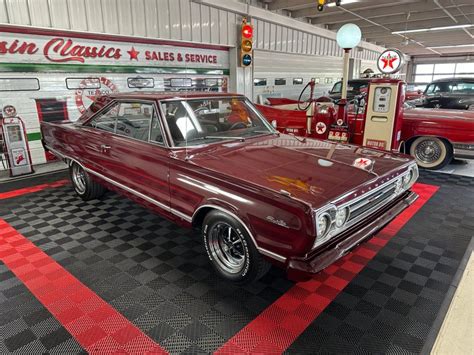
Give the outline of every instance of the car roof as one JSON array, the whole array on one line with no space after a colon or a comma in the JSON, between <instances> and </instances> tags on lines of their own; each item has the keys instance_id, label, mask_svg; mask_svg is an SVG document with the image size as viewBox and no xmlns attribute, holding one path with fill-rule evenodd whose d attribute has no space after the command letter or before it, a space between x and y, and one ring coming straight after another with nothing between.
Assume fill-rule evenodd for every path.
<instances>
[{"instance_id":1,"label":"car roof","mask_svg":"<svg viewBox=\"0 0 474 355\"><path fill-rule=\"evenodd\" d=\"M197 98L201 98L230 97L245 97L244 95L232 93L203 92L187 91L172 91L174 92L166 91L168 92L160 91L134 91L136 92L118 93L114 93L107 95L112 98L117 99L137 99L150 100L148 99L161 100L172 99L183 100Z\"/></svg>"},{"instance_id":2,"label":"car roof","mask_svg":"<svg viewBox=\"0 0 474 355\"><path fill-rule=\"evenodd\" d=\"M454 78L448 78L433 80L432 83L445 82L457 82L461 81L466 82L470 82L474 83L474 78L464 77L458 77Z\"/></svg>"}]
</instances>

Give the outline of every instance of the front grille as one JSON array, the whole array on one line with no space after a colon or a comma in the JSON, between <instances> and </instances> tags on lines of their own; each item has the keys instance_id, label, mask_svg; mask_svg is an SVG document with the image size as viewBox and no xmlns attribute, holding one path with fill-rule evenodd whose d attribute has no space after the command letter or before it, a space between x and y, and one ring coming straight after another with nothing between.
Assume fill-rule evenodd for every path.
<instances>
[{"instance_id":1,"label":"front grille","mask_svg":"<svg viewBox=\"0 0 474 355\"><path fill-rule=\"evenodd\" d=\"M398 179L394 179L380 188L361 196L362 197L349 203L349 218L346 225L348 227L360 221L380 209L398 196L396 189L396 183Z\"/></svg>"}]
</instances>

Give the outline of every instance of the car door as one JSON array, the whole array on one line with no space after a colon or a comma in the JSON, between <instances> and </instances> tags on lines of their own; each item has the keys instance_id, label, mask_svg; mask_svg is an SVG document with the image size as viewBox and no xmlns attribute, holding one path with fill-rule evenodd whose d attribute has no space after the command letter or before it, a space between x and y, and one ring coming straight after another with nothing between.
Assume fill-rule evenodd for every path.
<instances>
[{"instance_id":1,"label":"car door","mask_svg":"<svg viewBox=\"0 0 474 355\"><path fill-rule=\"evenodd\" d=\"M115 129L115 133L110 141L110 145L104 153L109 163L109 168L119 183L125 186L130 193L146 199L168 212L170 206L169 177L169 149L165 146L162 127L156 107L153 101L136 101L121 101Z\"/></svg>"},{"instance_id":2,"label":"car door","mask_svg":"<svg viewBox=\"0 0 474 355\"><path fill-rule=\"evenodd\" d=\"M111 162L106 153L107 147L109 147L114 136L118 109L120 104L117 102L113 102L98 113L89 121L85 124L76 126L77 134L69 136L70 141L67 142L68 146L74 151L73 155L87 168L94 172L105 176L112 179L116 178L113 174Z\"/></svg>"}]
</instances>

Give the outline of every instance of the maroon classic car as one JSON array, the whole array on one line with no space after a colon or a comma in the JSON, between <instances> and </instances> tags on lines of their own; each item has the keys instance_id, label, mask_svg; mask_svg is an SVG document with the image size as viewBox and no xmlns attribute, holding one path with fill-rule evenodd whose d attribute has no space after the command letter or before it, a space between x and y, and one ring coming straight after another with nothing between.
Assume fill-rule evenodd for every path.
<instances>
[{"instance_id":1,"label":"maroon classic car","mask_svg":"<svg viewBox=\"0 0 474 355\"><path fill-rule=\"evenodd\" d=\"M272 263L287 269L292 277L308 276L326 267L381 229L415 200L418 196L410 190L418 175L417 166L411 157L401 154L392 154L353 146L308 139L304 140L277 132L244 96L227 94L175 93L132 93L99 97L77 122L42 122L41 130L45 149L64 159L70 166L70 175L75 192L85 200L99 198L107 188L118 191L181 225L200 229L208 256L217 273L226 279L240 283L250 282L262 276Z\"/></svg>"}]
</instances>

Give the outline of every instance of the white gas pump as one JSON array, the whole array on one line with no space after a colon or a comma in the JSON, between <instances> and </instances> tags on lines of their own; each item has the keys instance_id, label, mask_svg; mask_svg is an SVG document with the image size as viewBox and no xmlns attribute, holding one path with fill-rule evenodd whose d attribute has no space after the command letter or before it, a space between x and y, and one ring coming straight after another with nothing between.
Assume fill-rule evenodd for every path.
<instances>
[{"instance_id":1,"label":"white gas pump","mask_svg":"<svg viewBox=\"0 0 474 355\"><path fill-rule=\"evenodd\" d=\"M368 91L362 145L369 147L386 150L398 150L400 145L401 133L403 117L403 108L405 97L406 83L402 80L387 77L370 81ZM403 57L402 53L394 49L388 49L379 56L378 63L378 67L380 72L388 76L400 70L403 65Z\"/></svg>"},{"instance_id":2,"label":"white gas pump","mask_svg":"<svg viewBox=\"0 0 474 355\"><path fill-rule=\"evenodd\" d=\"M377 79L369 83L366 111L365 125L363 135L363 146L386 150L395 150L399 148L400 143L403 114L403 106L405 95L405 82L397 79Z\"/></svg>"},{"instance_id":3,"label":"white gas pump","mask_svg":"<svg viewBox=\"0 0 474 355\"><path fill-rule=\"evenodd\" d=\"M16 176L33 173L34 172L31 161L31 157L26 134L24 122L16 115L16 110L13 106L9 105L3 108L3 117L0 121L0 133L3 139L3 150L6 155L10 176Z\"/></svg>"}]
</instances>

